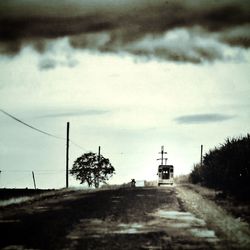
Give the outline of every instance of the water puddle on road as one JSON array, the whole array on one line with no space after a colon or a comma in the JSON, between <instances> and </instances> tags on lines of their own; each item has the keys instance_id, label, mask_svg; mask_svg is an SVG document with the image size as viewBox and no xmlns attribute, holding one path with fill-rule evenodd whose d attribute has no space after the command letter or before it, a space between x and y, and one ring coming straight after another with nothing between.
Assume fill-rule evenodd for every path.
<instances>
[{"instance_id":1,"label":"water puddle on road","mask_svg":"<svg viewBox=\"0 0 250 250\"><path fill-rule=\"evenodd\" d=\"M95 218L91 219L84 219L80 220L80 222L67 238L71 239L76 241L85 238L101 238L106 236L104 235L135 235L139 234L144 235L151 233L156 234L160 232L173 239L173 240L181 238L182 239L198 239L203 241L212 243L218 241L214 231L208 229L204 220L198 218L193 214L188 212L172 211L168 211L163 209L155 210L155 213L148 214L152 219L146 222L117 223L116 221L108 220L109 219L103 220Z\"/></svg>"},{"instance_id":2,"label":"water puddle on road","mask_svg":"<svg viewBox=\"0 0 250 250\"><path fill-rule=\"evenodd\" d=\"M181 224L186 225L193 226L197 225L198 226L205 226L205 221L196 217L191 213L187 212L170 211L162 210L158 210L155 214L155 215L169 220L173 220L179 222L186 222Z\"/></svg>"},{"instance_id":3,"label":"water puddle on road","mask_svg":"<svg viewBox=\"0 0 250 250\"><path fill-rule=\"evenodd\" d=\"M120 202L123 197L121 196L114 196L111 198L111 202L114 203L120 203Z\"/></svg>"},{"instance_id":4,"label":"water puddle on road","mask_svg":"<svg viewBox=\"0 0 250 250\"><path fill-rule=\"evenodd\" d=\"M137 223L127 224L122 223L118 225L118 230L114 231L113 232L113 233L120 234L132 234L141 233L141 231L145 226L142 224Z\"/></svg>"},{"instance_id":5,"label":"water puddle on road","mask_svg":"<svg viewBox=\"0 0 250 250\"><path fill-rule=\"evenodd\" d=\"M155 195L145 194L138 194L135 196L140 197L153 197Z\"/></svg>"},{"instance_id":6,"label":"water puddle on road","mask_svg":"<svg viewBox=\"0 0 250 250\"><path fill-rule=\"evenodd\" d=\"M164 223L168 228L179 229L184 229L194 237L201 238L205 239L210 242L214 242L218 240L213 230L208 230L206 227L206 222L203 220L198 218L193 214L189 212L169 211L161 209L159 209L153 214L152 215L159 218L160 218L164 220L160 223Z\"/></svg>"},{"instance_id":7,"label":"water puddle on road","mask_svg":"<svg viewBox=\"0 0 250 250\"><path fill-rule=\"evenodd\" d=\"M190 229L190 232L195 236L203 238L215 238L216 236L215 237L215 232L211 230L203 229Z\"/></svg>"},{"instance_id":8,"label":"water puddle on road","mask_svg":"<svg viewBox=\"0 0 250 250\"><path fill-rule=\"evenodd\" d=\"M119 200L123 198L122 196L114 196L110 198L113 200Z\"/></svg>"}]
</instances>

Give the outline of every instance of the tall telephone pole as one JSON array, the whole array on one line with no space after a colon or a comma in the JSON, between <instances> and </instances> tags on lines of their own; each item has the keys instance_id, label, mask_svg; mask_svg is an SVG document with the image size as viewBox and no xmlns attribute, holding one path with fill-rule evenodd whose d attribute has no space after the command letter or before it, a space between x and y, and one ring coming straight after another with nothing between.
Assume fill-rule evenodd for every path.
<instances>
[{"instance_id":1,"label":"tall telephone pole","mask_svg":"<svg viewBox=\"0 0 250 250\"><path fill-rule=\"evenodd\" d=\"M203 145L201 145L201 150L200 163L201 168L203 164Z\"/></svg>"},{"instance_id":2,"label":"tall telephone pole","mask_svg":"<svg viewBox=\"0 0 250 250\"><path fill-rule=\"evenodd\" d=\"M99 146L98 149L98 164L100 162L100 158L101 154L100 155L101 150L101 146Z\"/></svg>"},{"instance_id":3,"label":"tall telephone pole","mask_svg":"<svg viewBox=\"0 0 250 250\"><path fill-rule=\"evenodd\" d=\"M161 152L158 153L161 154L161 158L160 158L156 160L161 160L161 164L162 166L165 159L165 166L167 163L167 158L164 158L164 154L167 154L167 152L164 152L164 146L161 147Z\"/></svg>"},{"instance_id":4,"label":"tall telephone pole","mask_svg":"<svg viewBox=\"0 0 250 250\"><path fill-rule=\"evenodd\" d=\"M36 183L35 178L34 171L32 171L32 175L33 179L34 189L36 189Z\"/></svg>"},{"instance_id":5,"label":"tall telephone pole","mask_svg":"<svg viewBox=\"0 0 250 250\"><path fill-rule=\"evenodd\" d=\"M68 171L69 161L69 132L70 124L71 123L67 122L67 134L66 141L67 139L66 146L66 187L67 189L69 185L68 174L69 169Z\"/></svg>"}]
</instances>

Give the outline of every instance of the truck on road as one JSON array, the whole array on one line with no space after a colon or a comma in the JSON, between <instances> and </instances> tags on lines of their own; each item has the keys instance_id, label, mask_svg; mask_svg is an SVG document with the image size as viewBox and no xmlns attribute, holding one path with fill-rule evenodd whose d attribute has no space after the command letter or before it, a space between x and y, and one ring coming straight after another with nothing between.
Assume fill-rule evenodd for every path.
<instances>
[{"instance_id":1,"label":"truck on road","mask_svg":"<svg viewBox=\"0 0 250 250\"><path fill-rule=\"evenodd\" d=\"M158 186L166 184L166 185L170 184L168 185L173 185L174 181L173 176L174 178L174 166L172 165L159 165L158 168L158 174L157 172L158 178Z\"/></svg>"}]
</instances>

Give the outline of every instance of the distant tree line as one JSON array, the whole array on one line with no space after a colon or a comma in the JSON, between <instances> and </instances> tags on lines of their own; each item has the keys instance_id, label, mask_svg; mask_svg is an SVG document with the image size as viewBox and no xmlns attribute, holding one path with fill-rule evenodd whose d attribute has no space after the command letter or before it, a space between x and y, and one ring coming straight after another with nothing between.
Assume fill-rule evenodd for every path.
<instances>
[{"instance_id":1,"label":"distant tree line","mask_svg":"<svg viewBox=\"0 0 250 250\"><path fill-rule=\"evenodd\" d=\"M209 151L204 157L202 166L199 164L195 164L193 169L189 177L190 181L195 184L199 183L205 186L221 190L228 193L244 198L244 197L249 195L250 187L250 134L247 134L247 136L238 138L226 139L225 143Z\"/></svg>"}]
</instances>

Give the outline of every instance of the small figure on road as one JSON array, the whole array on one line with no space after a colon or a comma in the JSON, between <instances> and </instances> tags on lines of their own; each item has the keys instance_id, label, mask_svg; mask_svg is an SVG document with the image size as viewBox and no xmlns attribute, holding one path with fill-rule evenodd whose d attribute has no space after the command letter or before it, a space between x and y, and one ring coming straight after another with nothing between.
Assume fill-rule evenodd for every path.
<instances>
[{"instance_id":1,"label":"small figure on road","mask_svg":"<svg viewBox=\"0 0 250 250\"><path fill-rule=\"evenodd\" d=\"M135 179L131 179L131 187L135 187L136 182Z\"/></svg>"}]
</instances>

